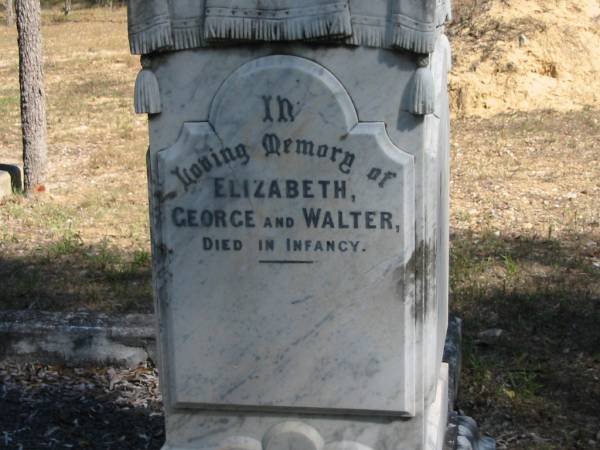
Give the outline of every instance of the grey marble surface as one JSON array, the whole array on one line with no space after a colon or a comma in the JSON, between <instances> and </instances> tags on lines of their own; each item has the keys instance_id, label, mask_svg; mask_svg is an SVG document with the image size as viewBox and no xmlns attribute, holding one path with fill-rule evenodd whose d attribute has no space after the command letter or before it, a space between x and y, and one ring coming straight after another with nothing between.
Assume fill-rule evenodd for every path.
<instances>
[{"instance_id":1,"label":"grey marble surface","mask_svg":"<svg viewBox=\"0 0 600 450\"><path fill-rule=\"evenodd\" d=\"M173 377L175 403L237 406L342 409L354 413L374 411L413 416L415 410L414 363L414 331L407 271L414 249L414 158L391 143L382 123L359 123L350 97L335 77L309 60L291 56L273 56L255 60L233 73L214 97L208 123L187 123L175 146L159 152L158 167L164 220L161 243L168 249L169 295L168 341L173 350L168 359Z\"/></svg>"},{"instance_id":2,"label":"grey marble surface","mask_svg":"<svg viewBox=\"0 0 600 450\"><path fill-rule=\"evenodd\" d=\"M416 66L407 54L373 49L299 45L268 45L259 47L179 52L154 57L151 65L160 85L162 113L151 117L149 163L154 275L159 327L162 383L167 413L167 449L278 447L278 442L304 442L317 448L438 449L447 411L441 358L446 326L447 290L438 284L447 281L447 254L444 245L447 210L447 171L445 71L449 63L444 41L431 59L432 70L445 76L438 82L439 104L436 113L424 118L405 113L403 100ZM264 440L274 426L297 421L317 431L291 432L287 441L277 432L275 440ZM322 209L318 226L308 226L304 208ZM289 195L287 181L296 182L302 197ZM249 192L261 180L269 195ZM281 219L275 227L266 227L266 218ZM287 250L287 239L299 242L297 249Z\"/></svg>"}]
</instances>

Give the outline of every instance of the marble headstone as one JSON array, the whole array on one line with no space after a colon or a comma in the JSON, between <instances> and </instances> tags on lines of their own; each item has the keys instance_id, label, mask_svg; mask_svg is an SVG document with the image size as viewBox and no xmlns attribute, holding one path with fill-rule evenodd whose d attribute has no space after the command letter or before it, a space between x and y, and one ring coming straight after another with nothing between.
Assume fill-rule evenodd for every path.
<instances>
[{"instance_id":1,"label":"marble headstone","mask_svg":"<svg viewBox=\"0 0 600 450\"><path fill-rule=\"evenodd\" d=\"M447 419L448 372L441 359L447 323L448 110L446 76L450 62L448 42L440 32L427 60L402 51L329 42L285 42L239 43L145 54L137 90L140 108L149 112L150 147L148 155L154 283L159 341L161 383L166 411L166 450L203 449L256 450L296 449L301 450L442 450ZM417 114L415 105L431 112Z\"/></svg>"},{"instance_id":2,"label":"marble headstone","mask_svg":"<svg viewBox=\"0 0 600 450\"><path fill-rule=\"evenodd\" d=\"M207 122L185 123L175 145L158 153L158 179L163 198L161 209L164 219L160 240L168 253L168 339L174 351L169 356L176 405L203 404L227 407L316 409L365 414L373 412L411 416L415 413L414 334L410 283L411 261L414 250L415 158L390 142L383 122L360 123L348 92L330 72L309 60L293 56L266 56L243 65L226 80L214 97Z\"/></svg>"}]
</instances>

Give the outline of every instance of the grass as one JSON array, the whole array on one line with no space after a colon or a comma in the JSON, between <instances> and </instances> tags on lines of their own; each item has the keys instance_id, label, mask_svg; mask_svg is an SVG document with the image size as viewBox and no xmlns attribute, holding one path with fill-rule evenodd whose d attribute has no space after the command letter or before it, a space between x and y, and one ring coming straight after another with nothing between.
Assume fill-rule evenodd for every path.
<instances>
[{"instance_id":1,"label":"grass","mask_svg":"<svg viewBox=\"0 0 600 450\"><path fill-rule=\"evenodd\" d=\"M598 376L600 372L600 288L600 269L595 266L599 250L588 245L594 238L597 243L598 236L593 234L563 235L558 239L537 236L515 237L485 233L476 236L460 233L452 236L451 273L452 309L464 319L465 346L460 407L482 420L484 429L501 440L509 448L534 449L565 449L594 448L600 423L597 410L600 399ZM499 328L505 331L497 343L491 345L478 341L478 333L491 328Z\"/></svg>"},{"instance_id":2,"label":"grass","mask_svg":"<svg viewBox=\"0 0 600 450\"><path fill-rule=\"evenodd\" d=\"M139 66L138 59L128 54L125 8L83 8L78 4L66 19L59 2L43 11L43 22L46 86L48 108L49 154L48 194L34 198L13 197L0 202L0 277L7 282L0 295L0 308L31 307L50 310L89 309L108 311L151 311L147 198L145 176L145 151L147 147L145 117L133 115L132 100L133 85ZM0 160L18 161L20 157L20 139L18 81L18 59L15 30L0 26L0 50L3 56L0 66Z\"/></svg>"},{"instance_id":3,"label":"grass","mask_svg":"<svg viewBox=\"0 0 600 450\"><path fill-rule=\"evenodd\" d=\"M453 236L451 289L453 294L453 310L465 320L465 339L460 406L482 421L484 429L496 437L508 448L533 449L566 449L595 448L599 424L597 406L600 402L598 379L600 371L600 288L600 271L593 264L595 256L578 245L590 239L590 235L565 236L560 240L537 237L515 239L510 237L484 233L477 237L462 234ZM498 327L505 332L497 343L489 345L478 340L478 332Z\"/></svg>"},{"instance_id":4,"label":"grass","mask_svg":"<svg viewBox=\"0 0 600 450\"><path fill-rule=\"evenodd\" d=\"M0 296L0 303L4 309L18 309L23 308L47 310L93 310L131 312L152 312L148 301L151 297L150 276L150 255L145 249L125 251L111 243L110 239L105 239L95 244L86 244L78 232L67 229L64 233L45 245L30 249L22 256L11 259L3 258L0 267L0 277L4 283L4 288ZM5 236L3 242L19 243L14 236L9 237Z\"/></svg>"},{"instance_id":5,"label":"grass","mask_svg":"<svg viewBox=\"0 0 600 450\"><path fill-rule=\"evenodd\" d=\"M480 421L484 430L498 438L499 448L524 449L594 449L600 427L600 326L600 212L597 204L600 193L598 153L600 146L600 111L592 106L567 113L547 110L524 113L518 111L487 118L463 116L454 120L452 150L451 309L464 319L464 360L459 407ZM47 194L32 198L14 197L0 201L0 308L32 308L50 310L95 310L113 312L152 312L145 170L146 130L144 117L132 114L132 87L140 63L128 54L125 9L76 9L65 20L58 5L44 12L45 61L49 116L50 169ZM20 142L17 60L14 31L0 26L0 160L19 160ZM496 344L483 344L477 334L494 327L505 331ZM468 18L477 2L458 2L459 13Z\"/></svg>"}]
</instances>

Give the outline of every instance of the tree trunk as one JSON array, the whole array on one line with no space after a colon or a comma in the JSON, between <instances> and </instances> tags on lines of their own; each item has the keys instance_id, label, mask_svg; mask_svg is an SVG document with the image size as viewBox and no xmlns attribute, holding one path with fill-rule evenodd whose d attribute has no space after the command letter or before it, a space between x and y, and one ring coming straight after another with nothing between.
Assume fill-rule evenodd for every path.
<instances>
[{"instance_id":1,"label":"tree trunk","mask_svg":"<svg viewBox=\"0 0 600 450\"><path fill-rule=\"evenodd\" d=\"M14 13L13 0L5 0L5 9L6 21L6 25L10 27L14 25Z\"/></svg>"},{"instance_id":2,"label":"tree trunk","mask_svg":"<svg viewBox=\"0 0 600 450\"><path fill-rule=\"evenodd\" d=\"M65 0L64 5L64 12L65 16L69 14L71 10L71 0Z\"/></svg>"},{"instance_id":3,"label":"tree trunk","mask_svg":"<svg viewBox=\"0 0 600 450\"><path fill-rule=\"evenodd\" d=\"M43 69L40 0L16 0L16 11L19 54L19 69L21 104L21 112L24 173L24 191L26 193L45 191L44 184L47 166L47 138L45 101Z\"/></svg>"}]
</instances>

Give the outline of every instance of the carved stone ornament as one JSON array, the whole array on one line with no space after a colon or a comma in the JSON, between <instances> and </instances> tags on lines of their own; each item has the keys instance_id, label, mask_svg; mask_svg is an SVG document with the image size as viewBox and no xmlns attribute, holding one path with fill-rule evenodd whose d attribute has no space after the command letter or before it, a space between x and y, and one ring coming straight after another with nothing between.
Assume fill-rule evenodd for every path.
<instances>
[{"instance_id":1,"label":"carved stone ornament","mask_svg":"<svg viewBox=\"0 0 600 450\"><path fill-rule=\"evenodd\" d=\"M237 45L245 41L271 42L282 41L324 40L342 44L405 50L417 53L429 53L433 50L440 26L448 20L450 13L450 0L328 0L199 0L191 2L187 0L128 0L128 11L130 47L133 54L146 54L159 50L181 50L211 45L216 42L229 41Z\"/></svg>"},{"instance_id":2,"label":"carved stone ornament","mask_svg":"<svg viewBox=\"0 0 600 450\"><path fill-rule=\"evenodd\" d=\"M476 421L470 417L466 416L457 416L457 423L458 429L457 433L456 450L496 450L496 445L495 440L489 437L481 436Z\"/></svg>"},{"instance_id":3,"label":"carved stone ornament","mask_svg":"<svg viewBox=\"0 0 600 450\"><path fill-rule=\"evenodd\" d=\"M427 57L433 50L440 35L442 26L450 16L449 0L369 0L221 0L203 0L191 2L187 0L151 0L128 0L128 21L130 48L132 53L145 55L160 51L184 50L215 45L232 44L236 46L270 42L292 42L299 41L336 43L340 45L361 46L409 51L418 54L415 72L407 98L408 111L416 115L431 114L434 109L434 84ZM158 113L161 108L156 79L149 69L143 69L136 80L136 113Z\"/></svg>"},{"instance_id":4,"label":"carved stone ornament","mask_svg":"<svg viewBox=\"0 0 600 450\"><path fill-rule=\"evenodd\" d=\"M150 114L159 114L162 110L160 92L158 81L154 73L151 69L149 57L144 55L141 59L142 70L139 73L136 79L134 93L134 102L135 112L139 114L143 113Z\"/></svg>"},{"instance_id":5,"label":"carved stone ornament","mask_svg":"<svg viewBox=\"0 0 600 450\"><path fill-rule=\"evenodd\" d=\"M274 426L266 432L262 439L262 443L252 437L237 436L225 439L219 446L217 450L372 450L371 448L360 443L349 441L336 441L325 444L321 434L314 428L302 422L294 421L285 421Z\"/></svg>"}]
</instances>

